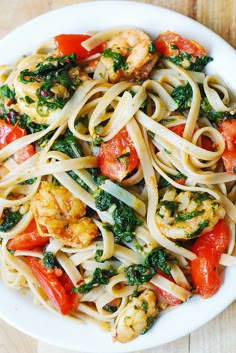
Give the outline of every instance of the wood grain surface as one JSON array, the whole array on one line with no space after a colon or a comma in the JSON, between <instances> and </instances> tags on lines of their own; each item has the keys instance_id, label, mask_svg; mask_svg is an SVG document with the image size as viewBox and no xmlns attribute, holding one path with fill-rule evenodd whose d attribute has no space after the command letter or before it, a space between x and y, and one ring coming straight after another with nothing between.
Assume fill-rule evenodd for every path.
<instances>
[{"instance_id":1,"label":"wood grain surface","mask_svg":"<svg viewBox=\"0 0 236 353\"><path fill-rule=\"evenodd\" d=\"M236 301L221 314L216 318L201 328L189 335L176 341L157 348L145 351L147 353L236 353ZM140 2L150 3L171 9L195 19L214 31L236 48L236 0L145 0ZM1 38L15 28L26 21L46 12L63 6L86 1L70 0L0 0L0 38ZM57 348L36 340L22 333L0 320L0 353L77 353L75 352Z\"/></svg>"}]
</instances>

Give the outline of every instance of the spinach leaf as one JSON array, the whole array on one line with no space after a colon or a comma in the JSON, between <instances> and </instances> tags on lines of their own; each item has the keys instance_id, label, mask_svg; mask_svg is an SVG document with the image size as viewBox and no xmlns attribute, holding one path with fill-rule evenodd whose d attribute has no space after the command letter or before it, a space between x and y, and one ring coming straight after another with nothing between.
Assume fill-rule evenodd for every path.
<instances>
[{"instance_id":1,"label":"spinach leaf","mask_svg":"<svg viewBox=\"0 0 236 353\"><path fill-rule=\"evenodd\" d=\"M1 224L0 222L0 232L6 232L10 230L21 220L23 216L20 212L21 211L14 211L14 212L9 208L5 208L3 212Z\"/></svg>"}]
</instances>

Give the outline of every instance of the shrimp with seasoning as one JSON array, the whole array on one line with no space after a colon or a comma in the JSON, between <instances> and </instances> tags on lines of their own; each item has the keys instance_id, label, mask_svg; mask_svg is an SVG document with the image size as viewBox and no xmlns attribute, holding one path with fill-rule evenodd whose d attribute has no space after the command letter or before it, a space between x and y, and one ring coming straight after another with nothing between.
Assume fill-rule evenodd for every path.
<instances>
[{"instance_id":1,"label":"shrimp with seasoning","mask_svg":"<svg viewBox=\"0 0 236 353\"><path fill-rule=\"evenodd\" d=\"M162 199L159 203L157 211L157 223L160 230L165 236L170 238L187 240L193 238L210 230L217 224L220 219L224 218L225 214L225 211L219 201L210 197L207 193L200 193L187 191L183 191L178 194L174 188L168 188L166 191Z\"/></svg>"},{"instance_id":2,"label":"shrimp with seasoning","mask_svg":"<svg viewBox=\"0 0 236 353\"><path fill-rule=\"evenodd\" d=\"M137 297L132 297L131 301L127 305L120 313L116 319L115 323L112 329L112 335L114 340L124 343L131 341L142 333L145 333L152 325L156 319L159 312L157 302L156 296L152 290L146 289Z\"/></svg>"},{"instance_id":3,"label":"shrimp with seasoning","mask_svg":"<svg viewBox=\"0 0 236 353\"><path fill-rule=\"evenodd\" d=\"M149 36L141 30L137 29L133 29L123 32L122 34L115 37L109 42L107 48L103 53L100 60L108 72L109 82L115 83L124 80L136 81L143 80L148 77L149 74L156 62L158 57L154 46Z\"/></svg>"},{"instance_id":4,"label":"shrimp with seasoning","mask_svg":"<svg viewBox=\"0 0 236 353\"><path fill-rule=\"evenodd\" d=\"M59 185L55 185L51 182L43 181L38 191L34 196L31 202L31 210L38 225L41 230L40 234L43 236L47 236L50 234L53 238L61 240L66 245L72 247L83 248L88 246L94 237L98 236L98 228L92 220L91 218L85 216L86 212L86 206L82 201L75 197L63 186Z\"/></svg>"}]
</instances>

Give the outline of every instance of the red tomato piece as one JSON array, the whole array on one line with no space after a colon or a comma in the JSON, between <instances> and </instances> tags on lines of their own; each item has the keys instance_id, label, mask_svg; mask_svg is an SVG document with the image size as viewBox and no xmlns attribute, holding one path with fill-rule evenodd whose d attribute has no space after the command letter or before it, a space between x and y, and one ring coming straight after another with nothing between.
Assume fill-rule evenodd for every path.
<instances>
[{"instance_id":1,"label":"red tomato piece","mask_svg":"<svg viewBox=\"0 0 236 353\"><path fill-rule=\"evenodd\" d=\"M169 127L167 128L181 137L183 136L183 133L185 128L185 124L178 124L180 125L171 126L173 127Z\"/></svg>"},{"instance_id":2,"label":"red tomato piece","mask_svg":"<svg viewBox=\"0 0 236 353\"><path fill-rule=\"evenodd\" d=\"M14 154L14 158L17 163L20 164L22 163L29 158L35 154L35 150L33 146L34 145L28 145L22 148Z\"/></svg>"},{"instance_id":3,"label":"red tomato piece","mask_svg":"<svg viewBox=\"0 0 236 353\"><path fill-rule=\"evenodd\" d=\"M55 36L54 39L55 42L60 55L65 56L63 55L68 55L74 52L76 55L77 60L81 60L85 59L90 56L103 51L104 49L104 45L102 44L98 46L90 51L88 51L80 44L86 40L91 37L91 36L83 34L60 34L62 35Z\"/></svg>"},{"instance_id":4,"label":"red tomato piece","mask_svg":"<svg viewBox=\"0 0 236 353\"><path fill-rule=\"evenodd\" d=\"M155 286L155 289L159 296L165 300L168 304L172 306L178 305L183 302L178 298L174 296L170 293L160 288ZM172 276L168 276L163 273L160 274L158 270L158 274L163 277L174 283Z\"/></svg>"},{"instance_id":5,"label":"red tomato piece","mask_svg":"<svg viewBox=\"0 0 236 353\"><path fill-rule=\"evenodd\" d=\"M159 35L154 42L155 47L157 51L163 55L168 56L174 56L178 55L178 50L185 52L195 57L199 57L205 55L206 55L206 51L204 47L199 44L199 43L189 39L187 39L176 33L169 31L159 34Z\"/></svg>"},{"instance_id":6,"label":"red tomato piece","mask_svg":"<svg viewBox=\"0 0 236 353\"><path fill-rule=\"evenodd\" d=\"M202 144L201 142L202 148L204 148L204 149L209 151L213 151L215 150L214 147L212 140L206 136L202 136L201 139Z\"/></svg>"},{"instance_id":7,"label":"red tomato piece","mask_svg":"<svg viewBox=\"0 0 236 353\"><path fill-rule=\"evenodd\" d=\"M222 279L219 273L219 263L220 257L227 247L229 242L229 230L224 220L222 218L215 226L212 230L205 233L198 238L193 245L192 252L196 254L197 258L191 261L190 266L191 271L192 281L197 293L204 298L208 298L215 294L221 285Z\"/></svg>"},{"instance_id":8,"label":"red tomato piece","mask_svg":"<svg viewBox=\"0 0 236 353\"><path fill-rule=\"evenodd\" d=\"M121 181L138 166L139 162L138 156L135 148L128 134L127 130L124 127L121 131L110 140L106 142L102 143L99 149L98 160L98 166L101 170L101 174L110 178L114 180Z\"/></svg>"},{"instance_id":9,"label":"red tomato piece","mask_svg":"<svg viewBox=\"0 0 236 353\"><path fill-rule=\"evenodd\" d=\"M74 293L69 294L67 289L63 285L63 279L61 284L59 279L53 271L44 266L42 262L31 256L27 257L27 261L38 283L48 297L57 309L64 315L68 314L74 307Z\"/></svg>"},{"instance_id":10,"label":"red tomato piece","mask_svg":"<svg viewBox=\"0 0 236 353\"><path fill-rule=\"evenodd\" d=\"M7 245L7 248L13 250L30 250L34 249L38 247L42 247L48 243L50 238L48 237L43 237L39 235L36 228L36 224L34 220L31 221L31 222L22 234L15 236L14 238L10 239Z\"/></svg>"},{"instance_id":11,"label":"red tomato piece","mask_svg":"<svg viewBox=\"0 0 236 353\"><path fill-rule=\"evenodd\" d=\"M236 120L234 119L230 119L224 121L219 124L219 130L221 133L225 141L226 145L225 149L222 155L223 162L226 170L229 173L236 173Z\"/></svg>"},{"instance_id":12,"label":"red tomato piece","mask_svg":"<svg viewBox=\"0 0 236 353\"><path fill-rule=\"evenodd\" d=\"M228 173L236 173L236 149L235 151L231 151L226 148L223 153L222 156L223 161L225 168Z\"/></svg>"},{"instance_id":13,"label":"red tomato piece","mask_svg":"<svg viewBox=\"0 0 236 353\"><path fill-rule=\"evenodd\" d=\"M13 125L9 124L2 120L0 120L0 149L1 149L13 141L26 135L26 130L24 129L19 128L17 125Z\"/></svg>"}]
</instances>

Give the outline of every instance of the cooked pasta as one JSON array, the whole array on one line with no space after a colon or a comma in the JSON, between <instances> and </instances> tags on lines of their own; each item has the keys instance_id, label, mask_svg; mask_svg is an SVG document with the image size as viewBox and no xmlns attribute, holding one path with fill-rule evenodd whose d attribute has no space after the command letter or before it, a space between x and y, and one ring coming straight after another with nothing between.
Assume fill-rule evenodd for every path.
<instances>
[{"instance_id":1,"label":"cooked pasta","mask_svg":"<svg viewBox=\"0 0 236 353\"><path fill-rule=\"evenodd\" d=\"M45 308L80 321L95 321L112 334L113 340L125 343L148 331L161 313L170 306L176 306L197 295L207 298L215 294L222 284L224 267L235 265L236 181L236 102L229 89L218 76L206 74L204 68L212 59L201 45L172 32L165 32L151 39L148 34L137 28L114 28L93 34L59 35L40 46L33 54L20 58L15 65L2 67L0 71L0 202L1 270L3 282L16 289L28 288Z\"/></svg>"}]
</instances>

